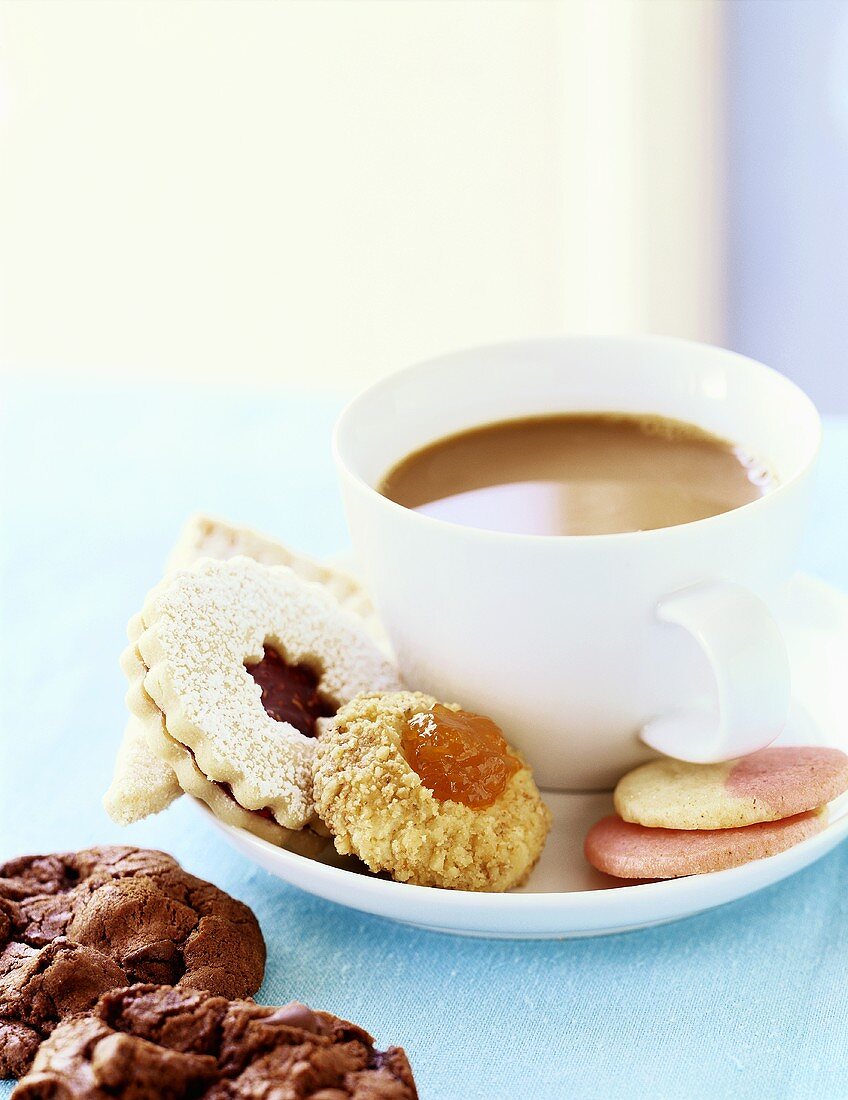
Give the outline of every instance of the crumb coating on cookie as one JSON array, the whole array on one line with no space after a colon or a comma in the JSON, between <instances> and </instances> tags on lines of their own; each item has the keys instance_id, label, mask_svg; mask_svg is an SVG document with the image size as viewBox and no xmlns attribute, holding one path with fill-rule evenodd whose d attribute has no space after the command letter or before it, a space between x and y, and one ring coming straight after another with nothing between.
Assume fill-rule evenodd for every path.
<instances>
[{"instance_id":1,"label":"crumb coating on cookie","mask_svg":"<svg viewBox=\"0 0 848 1100\"><path fill-rule=\"evenodd\" d=\"M475 810L452 800L439 801L423 783L402 754L401 741L406 722L414 715L428 711L438 702L432 696L410 692L362 694L340 710L318 741L314 772L314 794L317 811L334 836L338 853L358 855L374 872L388 871L396 880L429 886L480 891L504 891L523 883L538 860L550 826L550 814L525 763L510 779L502 795L488 808Z\"/></svg>"}]
</instances>

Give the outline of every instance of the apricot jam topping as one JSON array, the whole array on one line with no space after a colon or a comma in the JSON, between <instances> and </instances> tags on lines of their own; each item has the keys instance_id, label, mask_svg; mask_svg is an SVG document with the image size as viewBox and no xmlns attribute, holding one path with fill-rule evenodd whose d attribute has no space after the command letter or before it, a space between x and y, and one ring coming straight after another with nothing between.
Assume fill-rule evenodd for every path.
<instances>
[{"instance_id":1,"label":"apricot jam topping","mask_svg":"<svg viewBox=\"0 0 848 1100\"><path fill-rule=\"evenodd\" d=\"M440 800L453 800L474 809L490 807L502 794L509 780L521 767L520 761L512 755L499 727L490 718L463 711L454 711L436 703L431 711L416 714L408 720L402 738L402 746L405 757L424 785Z\"/></svg>"}]
</instances>

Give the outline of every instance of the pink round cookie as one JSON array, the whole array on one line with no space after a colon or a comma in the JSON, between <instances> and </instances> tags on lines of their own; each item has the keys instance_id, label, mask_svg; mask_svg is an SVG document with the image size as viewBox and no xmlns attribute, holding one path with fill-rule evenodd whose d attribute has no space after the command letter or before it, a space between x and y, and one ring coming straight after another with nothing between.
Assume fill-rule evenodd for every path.
<instances>
[{"instance_id":1,"label":"pink round cookie","mask_svg":"<svg viewBox=\"0 0 848 1100\"><path fill-rule=\"evenodd\" d=\"M833 747L770 747L739 759L717 764L692 764L666 758L655 760L628 773L615 788L614 801L616 811L626 821L653 828L696 830L730 829L790 817L822 806L848 789L848 755Z\"/></svg>"},{"instance_id":2,"label":"pink round cookie","mask_svg":"<svg viewBox=\"0 0 848 1100\"><path fill-rule=\"evenodd\" d=\"M782 852L822 830L828 820L824 811L811 811L773 822L764 822L738 828L711 830L686 830L650 828L624 821L617 814L604 818L591 828L584 843L585 856L590 864L606 874L625 879L668 879L723 870Z\"/></svg>"}]
</instances>

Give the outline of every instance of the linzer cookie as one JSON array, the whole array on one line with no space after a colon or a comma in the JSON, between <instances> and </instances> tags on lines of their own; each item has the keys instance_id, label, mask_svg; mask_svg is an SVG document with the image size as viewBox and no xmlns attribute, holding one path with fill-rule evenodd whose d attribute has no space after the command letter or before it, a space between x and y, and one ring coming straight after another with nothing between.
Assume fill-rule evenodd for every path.
<instances>
[{"instance_id":1,"label":"linzer cookie","mask_svg":"<svg viewBox=\"0 0 848 1100\"><path fill-rule=\"evenodd\" d=\"M227 560L235 556L247 556L267 565L286 565L305 580L321 584L345 610L357 616L380 647L387 650L388 644L373 607L364 590L355 579L343 571L313 560L254 530L198 514L187 521L168 560L167 571L187 568L201 558ZM164 809L182 793L183 787L200 796L226 815L225 794L211 789L177 744L169 744L165 730L154 734L133 716L128 724L117 756L113 781L104 798L104 805L111 818L121 824L128 824ZM143 629L138 616L130 625L130 648L124 655L123 666L132 686L140 682L146 671L133 645ZM279 828L270 820L267 829L255 825L254 830L277 842L281 839ZM138 689L134 686L130 688L134 701L130 709L148 710ZM182 763L183 786L175 773L174 761ZM155 752L149 747L151 739L158 746Z\"/></svg>"},{"instance_id":2,"label":"linzer cookie","mask_svg":"<svg viewBox=\"0 0 848 1100\"><path fill-rule=\"evenodd\" d=\"M490 719L462 711L457 705L443 706L433 698L416 692L362 695L339 711L317 744L314 785L317 812L332 833L338 853L356 855L375 872L387 871L397 880L424 885L471 890L502 891L523 883L539 858L551 822L526 762L506 743L500 730Z\"/></svg>"},{"instance_id":3,"label":"linzer cookie","mask_svg":"<svg viewBox=\"0 0 848 1100\"><path fill-rule=\"evenodd\" d=\"M203 557L223 561L236 557L245 556L267 566L287 566L303 579L320 584L347 610L360 616L376 632L381 633L373 606L365 591L357 580L343 570L325 564L293 550L274 539L252 528L235 524L199 513L188 519L166 563L166 572L188 568Z\"/></svg>"},{"instance_id":4,"label":"linzer cookie","mask_svg":"<svg viewBox=\"0 0 848 1100\"><path fill-rule=\"evenodd\" d=\"M158 985L148 985L116 990L103 996L92 1013L61 1024L41 1047L30 1074L17 1087L14 1100L43 1100L48 1096L65 1100L234 1100L299 1100L418 1100L411 1068L403 1049L375 1050L373 1038L359 1026L295 1002L276 1008Z\"/></svg>"},{"instance_id":5,"label":"linzer cookie","mask_svg":"<svg viewBox=\"0 0 848 1100\"><path fill-rule=\"evenodd\" d=\"M200 771L191 752L169 735L161 712L144 690L144 680L147 670L135 643L144 629L141 616L137 614L128 625L129 645L122 655L121 666L128 678L127 703L132 713L121 749L122 753L132 752L133 771L125 770L119 784L116 778L103 801L114 820L124 824L165 808L169 801L163 793L170 787L162 777L156 785L149 782L151 762L154 769L165 769L177 785L179 793L186 792L204 801L220 819L245 828L275 844L282 844L304 855L317 855L326 846L326 838L320 837L310 828L295 832L283 829L269 814L252 814L238 806L226 785L212 782ZM138 728L146 752L134 753L134 746L128 744L130 737L139 737L133 726Z\"/></svg>"},{"instance_id":6,"label":"linzer cookie","mask_svg":"<svg viewBox=\"0 0 848 1100\"><path fill-rule=\"evenodd\" d=\"M590 864L604 873L624 879L668 879L724 870L779 853L820 832L828 822L826 812L818 810L799 814L776 821L762 822L742 827L706 830L684 830L646 827L627 822L615 814L603 819L590 829L584 844L585 856Z\"/></svg>"},{"instance_id":7,"label":"linzer cookie","mask_svg":"<svg viewBox=\"0 0 848 1100\"><path fill-rule=\"evenodd\" d=\"M733 828L790 817L822 806L848 789L848 756L839 750L825 747L775 747L763 749L743 758L719 764L692 764L669 759L656 760L633 770L618 783L614 796L615 809L624 820L645 826L685 830Z\"/></svg>"},{"instance_id":8,"label":"linzer cookie","mask_svg":"<svg viewBox=\"0 0 848 1100\"><path fill-rule=\"evenodd\" d=\"M144 723L132 715L128 721L116 758L113 782L104 796L103 803L108 814L118 824L127 825L150 815L163 811L183 792L174 770L163 755L159 757L151 750Z\"/></svg>"},{"instance_id":9,"label":"linzer cookie","mask_svg":"<svg viewBox=\"0 0 848 1100\"><path fill-rule=\"evenodd\" d=\"M223 562L205 559L168 577L148 595L140 619L131 624L131 633L137 635L123 664L130 677L128 704L145 729L150 748L173 768L183 789L200 796L222 818L289 847L310 839L294 835L313 820L312 777L315 738L325 721L360 691L397 689L400 685L393 667L371 639L359 619L345 612L321 586L303 580L287 567L267 567L242 556Z\"/></svg>"},{"instance_id":10,"label":"linzer cookie","mask_svg":"<svg viewBox=\"0 0 848 1100\"><path fill-rule=\"evenodd\" d=\"M167 982L233 997L252 995L262 982L265 959L264 939L252 911L214 886L185 872L173 858L161 852L125 847L103 847L71 853L17 858L0 867L0 1076L19 1075L27 1069L41 1040L65 1017L90 1009L105 990L135 982Z\"/></svg>"}]
</instances>

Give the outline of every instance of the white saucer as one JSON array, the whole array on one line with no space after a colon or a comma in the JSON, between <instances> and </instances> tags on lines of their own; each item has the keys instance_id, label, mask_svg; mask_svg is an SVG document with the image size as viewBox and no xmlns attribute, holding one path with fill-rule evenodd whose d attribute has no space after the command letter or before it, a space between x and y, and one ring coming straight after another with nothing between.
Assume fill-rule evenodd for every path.
<instances>
[{"instance_id":1,"label":"white saucer","mask_svg":"<svg viewBox=\"0 0 848 1100\"><path fill-rule=\"evenodd\" d=\"M324 862L296 855L219 821L202 803L197 803L207 817L241 853L276 876L314 895L362 911L431 930L468 935L523 939L561 938L616 933L681 919L743 897L795 873L826 854L848 834L848 793L831 803L829 824L823 832L781 854L722 872L627 887L587 866L582 854L583 839L590 825L612 810L611 795L550 792L544 796L555 818L542 858L525 887L507 894L484 894L428 888L394 882L348 869L330 848ZM792 581L783 625L792 663L794 704L788 731L781 739L787 743L820 743L848 750L848 597L821 582L800 574Z\"/></svg>"}]
</instances>

